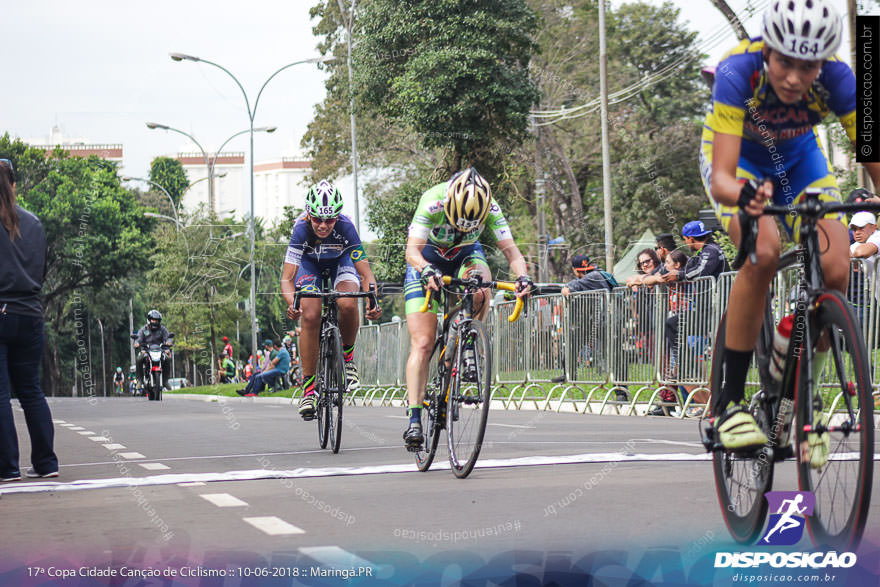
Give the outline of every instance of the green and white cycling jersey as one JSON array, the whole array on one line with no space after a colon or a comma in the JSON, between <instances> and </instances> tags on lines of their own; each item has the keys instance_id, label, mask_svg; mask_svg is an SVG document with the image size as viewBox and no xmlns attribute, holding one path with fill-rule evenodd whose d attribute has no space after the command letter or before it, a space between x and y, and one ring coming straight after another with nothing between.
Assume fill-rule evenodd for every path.
<instances>
[{"instance_id":1,"label":"green and white cycling jersey","mask_svg":"<svg viewBox=\"0 0 880 587\"><path fill-rule=\"evenodd\" d=\"M448 222L444 210L448 181L429 188L422 196L408 231L409 236L425 239L429 244L434 245L443 256L449 257L450 252L453 257L461 248L478 242L483 229L488 227L498 241L512 238L511 230L500 208L496 202L492 201L486 222L472 231L465 233L460 233Z\"/></svg>"}]
</instances>

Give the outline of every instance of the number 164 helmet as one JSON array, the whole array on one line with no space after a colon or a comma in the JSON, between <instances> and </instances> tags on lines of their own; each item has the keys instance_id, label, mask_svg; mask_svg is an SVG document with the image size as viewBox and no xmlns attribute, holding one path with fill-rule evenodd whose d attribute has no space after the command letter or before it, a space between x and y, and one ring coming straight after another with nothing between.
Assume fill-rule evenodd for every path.
<instances>
[{"instance_id":1,"label":"number 164 helmet","mask_svg":"<svg viewBox=\"0 0 880 587\"><path fill-rule=\"evenodd\" d=\"M767 46L791 58L807 60L824 60L833 56L840 45L842 38L842 21L835 9L825 0L777 0L765 11L763 25L763 40Z\"/></svg>"}]
</instances>

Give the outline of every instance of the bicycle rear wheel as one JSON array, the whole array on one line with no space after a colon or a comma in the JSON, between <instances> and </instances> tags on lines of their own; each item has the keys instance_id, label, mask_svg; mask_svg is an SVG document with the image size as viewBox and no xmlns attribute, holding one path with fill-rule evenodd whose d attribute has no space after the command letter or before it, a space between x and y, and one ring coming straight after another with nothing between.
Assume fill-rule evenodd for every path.
<instances>
[{"instance_id":1,"label":"bicycle rear wheel","mask_svg":"<svg viewBox=\"0 0 880 587\"><path fill-rule=\"evenodd\" d=\"M819 297L810 323L814 350L820 342L830 342L830 347L824 372L814 390L807 389L805 360L799 364L796 404L797 422L796 431L799 485L802 491L811 491L815 497L814 513L805 520L813 541L818 545L854 551L860 541L867 519L872 481L874 440L872 391L867 353L855 312L838 292L826 292ZM810 447L810 432L813 426L824 427L823 416L828 416L827 432L813 436L814 444Z\"/></svg>"},{"instance_id":2,"label":"bicycle rear wheel","mask_svg":"<svg viewBox=\"0 0 880 587\"><path fill-rule=\"evenodd\" d=\"M732 537L739 543L752 544L762 530L769 506L763 495L772 487L774 465L772 456L763 450L740 454L720 449L713 452L713 466L716 488L724 520ZM714 347L710 381L713 398L717 398L721 392L724 372L722 359L726 336L726 313L719 324ZM769 426L766 414L766 387L753 396L749 409L767 433ZM767 310L756 353L756 359L760 366L766 359L768 334L772 336L773 323ZM759 366L759 372L766 372L765 368ZM720 406L714 412L724 408Z\"/></svg>"},{"instance_id":3,"label":"bicycle rear wheel","mask_svg":"<svg viewBox=\"0 0 880 587\"><path fill-rule=\"evenodd\" d=\"M471 320L460 327L457 350L450 376L449 393L447 401L446 420L450 464L455 477L466 478L473 469L480 453L485 432L490 403L491 385L491 352L490 343L482 323L477 320Z\"/></svg>"},{"instance_id":4,"label":"bicycle rear wheel","mask_svg":"<svg viewBox=\"0 0 880 587\"><path fill-rule=\"evenodd\" d=\"M328 377L327 413L329 428L329 444L333 453L338 453L341 445L342 429L342 414L344 394L346 387L344 361L341 338L338 328L333 328L328 339L329 346L328 353L325 357L325 366Z\"/></svg>"},{"instance_id":5,"label":"bicycle rear wheel","mask_svg":"<svg viewBox=\"0 0 880 587\"><path fill-rule=\"evenodd\" d=\"M442 353L445 347L445 339L440 339L435 344L433 352L429 360L429 369L425 397L421 411L421 424L425 439L421 449L414 453L419 471L424 472L429 469L435 457L443 422L439 408L445 399L443 392L445 388L443 382L444 377L439 368Z\"/></svg>"}]
</instances>

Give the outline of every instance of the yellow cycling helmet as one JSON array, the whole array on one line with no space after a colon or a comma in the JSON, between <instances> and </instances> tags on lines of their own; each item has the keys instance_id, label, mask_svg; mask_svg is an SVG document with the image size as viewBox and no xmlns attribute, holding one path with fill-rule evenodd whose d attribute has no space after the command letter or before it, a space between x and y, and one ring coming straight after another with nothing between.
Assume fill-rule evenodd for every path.
<instances>
[{"instance_id":1,"label":"yellow cycling helmet","mask_svg":"<svg viewBox=\"0 0 880 587\"><path fill-rule=\"evenodd\" d=\"M444 210L448 222L460 232L471 232L484 223L489 213L491 202L491 189L488 183L474 168L470 167L457 173L449 180Z\"/></svg>"}]
</instances>

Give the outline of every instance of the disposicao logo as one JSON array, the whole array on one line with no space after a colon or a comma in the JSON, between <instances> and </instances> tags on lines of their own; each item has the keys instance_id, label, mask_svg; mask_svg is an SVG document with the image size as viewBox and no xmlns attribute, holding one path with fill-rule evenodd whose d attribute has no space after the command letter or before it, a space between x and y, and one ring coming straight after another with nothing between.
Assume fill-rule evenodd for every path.
<instances>
[{"instance_id":1,"label":"disposicao logo","mask_svg":"<svg viewBox=\"0 0 880 587\"><path fill-rule=\"evenodd\" d=\"M790 546L798 543L802 536L806 517L813 514L815 506L815 495L810 492L787 491L765 493L770 512L769 522L765 533L755 546ZM733 567L738 568L755 568L765 564L775 568L850 568L856 564L857 556L854 552L824 552L717 552L715 559L715 568Z\"/></svg>"},{"instance_id":2,"label":"disposicao logo","mask_svg":"<svg viewBox=\"0 0 880 587\"><path fill-rule=\"evenodd\" d=\"M805 524L805 517L813 514L815 503L815 496L812 492L789 491L772 491L765 494L771 512L766 532L759 542L759 545L790 546L798 543L802 536Z\"/></svg>"}]
</instances>

